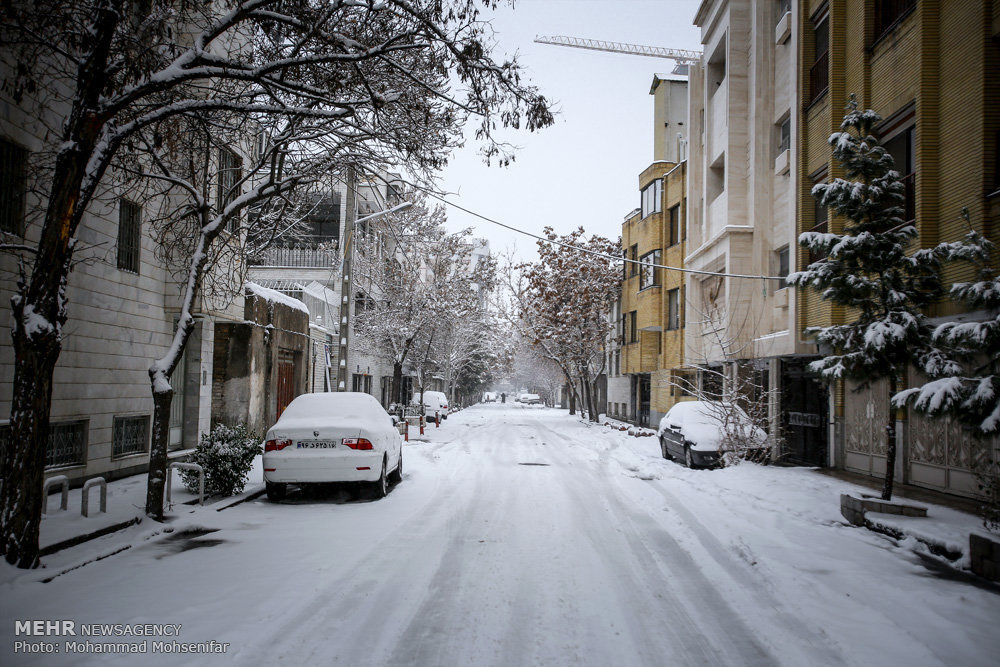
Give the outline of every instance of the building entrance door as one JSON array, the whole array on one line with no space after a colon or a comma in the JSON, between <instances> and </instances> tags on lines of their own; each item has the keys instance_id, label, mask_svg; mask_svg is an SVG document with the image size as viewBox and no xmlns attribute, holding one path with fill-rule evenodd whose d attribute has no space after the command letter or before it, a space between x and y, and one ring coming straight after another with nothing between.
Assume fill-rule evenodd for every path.
<instances>
[{"instance_id":1,"label":"building entrance door","mask_svg":"<svg viewBox=\"0 0 1000 667\"><path fill-rule=\"evenodd\" d=\"M292 352L279 350L277 369L277 405L276 418L280 418L281 414L288 405L295 397L295 371L294 356Z\"/></svg>"},{"instance_id":2,"label":"building entrance door","mask_svg":"<svg viewBox=\"0 0 1000 667\"><path fill-rule=\"evenodd\" d=\"M782 423L785 439L784 460L796 464L822 467L828 464L827 436L828 388L808 372L806 366L810 359L781 359L781 395Z\"/></svg>"}]
</instances>

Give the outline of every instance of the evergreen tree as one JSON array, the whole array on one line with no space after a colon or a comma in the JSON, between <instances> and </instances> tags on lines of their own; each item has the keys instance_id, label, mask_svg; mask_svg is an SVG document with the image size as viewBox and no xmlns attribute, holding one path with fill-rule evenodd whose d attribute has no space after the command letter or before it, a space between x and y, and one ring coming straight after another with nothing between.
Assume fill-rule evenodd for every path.
<instances>
[{"instance_id":1,"label":"evergreen tree","mask_svg":"<svg viewBox=\"0 0 1000 667\"><path fill-rule=\"evenodd\" d=\"M986 437L1000 432L1000 272L996 268L996 246L974 229L965 238L964 242L953 246L951 255L971 262L978 267L976 281L955 283L950 290L951 296L965 305L970 311L983 313L984 317L971 321L949 321L937 326L932 335L933 351L920 361L919 368L931 380L923 385L899 393L893 401L899 406L911 401L913 408L932 417L947 415L957 419L979 437ZM963 209L962 216L972 228L967 209Z\"/></svg>"},{"instance_id":2,"label":"evergreen tree","mask_svg":"<svg viewBox=\"0 0 1000 667\"><path fill-rule=\"evenodd\" d=\"M810 366L827 381L849 379L858 382L861 390L884 378L888 380L890 398L896 394L899 381L910 363L931 351L931 331L922 310L943 294L940 272L941 262L951 257L953 243L908 253L908 247L918 234L915 226L903 220L904 185L891 157L872 131L882 118L872 110L860 111L852 94L840 131L829 137L835 159L842 165L845 177L814 186L811 194L845 220L842 234L807 232L799 236L799 243L821 259L789 277L788 282L799 287L812 287L819 291L823 299L848 309L849 323L811 329L818 343L833 351ZM892 410L885 426L886 440L886 470L882 498L891 500L896 452L895 416Z\"/></svg>"}]
</instances>

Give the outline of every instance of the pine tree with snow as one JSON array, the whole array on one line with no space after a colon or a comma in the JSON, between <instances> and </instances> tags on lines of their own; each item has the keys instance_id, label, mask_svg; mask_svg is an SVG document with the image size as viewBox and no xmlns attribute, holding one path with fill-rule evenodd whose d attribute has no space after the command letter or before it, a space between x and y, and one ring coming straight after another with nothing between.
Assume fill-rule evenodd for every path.
<instances>
[{"instance_id":1,"label":"pine tree with snow","mask_svg":"<svg viewBox=\"0 0 1000 667\"><path fill-rule=\"evenodd\" d=\"M996 268L996 250L995 245L974 229L965 238L964 243L954 245L952 256L974 263L977 267L977 279L971 282L954 283L950 291L952 297L966 306L970 312L983 315L967 321L950 321L938 325L932 333L933 350L920 361L919 368L930 380L922 386L906 390L896 395L893 402L901 406L910 401L913 408L931 417L952 416L971 429L977 437L986 437L1000 432L1000 272ZM968 210L963 209L963 217L969 223Z\"/></svg>"},{"instance_id":2,"label":"pine tree with snow","mask_svg":"<svg viewBox=\"0 0 1000 667\"><path fill-rule=\"evenodd\" d=\"M849 309L852 322L811 329L818 343L833 351L810 366L827 381L854 379L862 389L883 378L888 380L890 398L896 394L899 380L909 365L931 349L931 331L923 311L944 293L940 275L941 263L952 256L954 243L907 252L918 233L913 224L903 219L904 185L891 157L872 130L882 119L872 110L860 111L852 94L840 131L829 137L835 159L842 165L845 177L814 186L811 194L845 220L842 233L805 232L798 238L801 245L822 258L788 277L789 284L817 289L824 300ZM886 472L881 498L891 500L896 452L895 414L891 410L886 425Z\"/></svg>"}]
</instances>

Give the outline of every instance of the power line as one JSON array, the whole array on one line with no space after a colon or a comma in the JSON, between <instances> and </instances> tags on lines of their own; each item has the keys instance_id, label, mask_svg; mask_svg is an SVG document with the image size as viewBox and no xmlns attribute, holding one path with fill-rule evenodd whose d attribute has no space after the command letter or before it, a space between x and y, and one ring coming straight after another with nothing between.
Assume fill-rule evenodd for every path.
<instances>
[{"instance_id":1,"label":"power line","mask_svg":"<svg viewBox=\"0 0 1000 667\"><path fill-rule=\"evenodd\" d=\"M758 280L766 280L785 281L788 276L774 276L730 273L709 271L644 262L587 249L567 243L538 235L488 217L448 200L429 189L402 179L405 183L450 206L485 221L540 241L564 247L583 253L625 263L637 264L641 267L656 268L699 275Z\"/></svg>"}]
</instances>

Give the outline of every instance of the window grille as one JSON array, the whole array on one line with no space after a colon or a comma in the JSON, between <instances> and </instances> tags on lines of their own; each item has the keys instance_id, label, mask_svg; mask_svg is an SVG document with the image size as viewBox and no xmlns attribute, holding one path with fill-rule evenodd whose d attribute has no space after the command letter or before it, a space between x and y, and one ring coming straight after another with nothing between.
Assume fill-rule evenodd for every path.
<instances>
[{"instance_id":1,"label":"window grille","mask_svg":"<svg viewBox=\"0 0 1000 667\"><path fill-rule=\"evenodd\" d=\"M220 212L240 195L239 183L242 178L242 160L237 154L228 148L220 147L218 163L218 179L219 185L217 195L217 211ZM231 232L238 228L238 215L233 215L227 223L227 227Z\"/></svg>"},{"instance_id":2,"label":"window grille","mask_svg":"<svg viewBox=\"0 0 1000 667\"><path fill-rule=\"evenodd\" d=\"M142 208L137 204L121 199L119 209L119 220L117 254L117 268L133 273L139 273L141 241L141 220Z\"/></svg>"},{"instance_id":3,"label":"window grille","mask_svg":"<svg viewBox=\"0 0 1000 667\"><path fill-rule=\"evenodd\" d=\"M113 443L112 454L114 458L143 453L148 450L149 416L136 416L134 417L115 417L113 427Z\"/></svg>"},{"instance_id":4,"label":"window grille","mask_svg":"<svg viewBox=\"0 0 1000 667\"><path fill-rule=\"evenodd\" d=\"M0 231L6 232L21 236L24 232L24 213L26 182L26 168L28 153L25 149L7 140L0 139Z\"/></svg>"}]
</instances>

